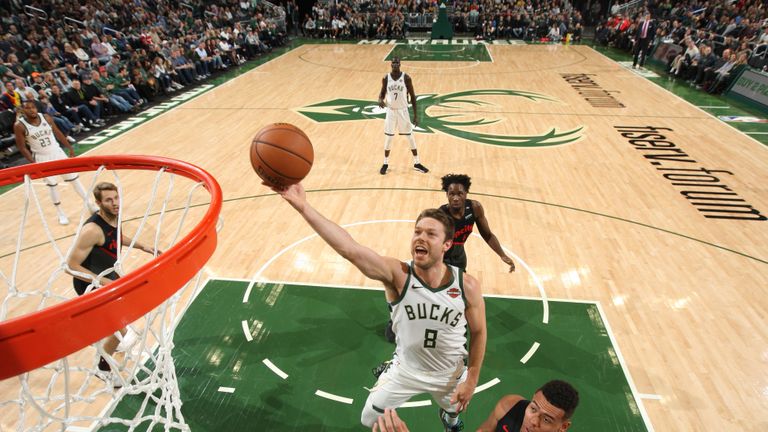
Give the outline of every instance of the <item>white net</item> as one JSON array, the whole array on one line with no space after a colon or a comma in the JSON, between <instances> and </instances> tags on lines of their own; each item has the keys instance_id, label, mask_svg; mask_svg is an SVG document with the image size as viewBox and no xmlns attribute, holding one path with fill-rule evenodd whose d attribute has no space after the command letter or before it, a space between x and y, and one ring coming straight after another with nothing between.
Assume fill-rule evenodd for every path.
<instances>
[{"instance_id":1,"label":"white net","mask_svg":"<svg viewBox=\"0 0 768 432\"><path fill-rule=\"evenodd\" d=\"M172 355L174 330L179 319L202 286L202 269L196 275L164 302L113 335L42 367L0 382L0 431L173 430L189 430L181 410L182 404ZM100 289L99 280L68 268L67 259L90 214L87 203L64 189L64 201L79 208L80 222L76 228L61 227L55 224L50 202L39 198L37 189L46 188L41 180L32 181L27 175L22 186L0 197L5 209L13 208L18 216L13 224L2 224L0 266L0 323L77 297L72 285L72 273L89 277L91 281L87 291ZM99 181L116 184L121 202L118 218L118 252L114 267L104 270L99 276L115 272L122 277L157 257L157 251L167 251L200 223L211 202L211 195L201 183L169 172L163 167L157 171L107 170L103 166L94 172L87 173L80 178L90 178L90 192ZM145 251L135 249L136 244L143 244Z\"/></svg>"}]
</instances>

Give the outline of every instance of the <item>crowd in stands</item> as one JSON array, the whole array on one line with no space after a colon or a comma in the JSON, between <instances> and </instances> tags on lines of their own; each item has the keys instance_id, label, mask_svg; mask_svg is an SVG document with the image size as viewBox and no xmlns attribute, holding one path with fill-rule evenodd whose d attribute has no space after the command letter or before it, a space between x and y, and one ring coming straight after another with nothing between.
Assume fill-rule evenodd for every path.
<instances>
[{"instance_id":1,"label":"crowd in stands","mask_svg":"<svg viewBox=\"0 0 768 432\"><path fill-rule=\"evenodd\" d=\"M318 1L301 17L295 0L279 0L280 8L266 2L191 0L183 2L155 0L35 0L28 2L13 0L0 4L0 77L3 83L0 111L15 111L22 101L31 98L37 101L40 112L49 113L68 137L101 127L113 117L133 112L179 90L205 80L213 74L260 56L285 42L287 31L313 38L340 39L397 39L406 37L413 29L428 32L441 7L437 0L358 0ZM765 4L760 0L635 0L628 5L613 4L608 18L595 28L595 42L631 51L643 11L649 11L655 21L655 45L678 45L664 57L670 78L684 80L711 93L721 92L748 62L755 50L768 51L768 27ZM456 34L485 40L504 39L580 42L585 12L591 21L599 10L578 11L569 0L446 0L445 5ZM9 127L0 115L0 135Z\"/></svg>"},{"instance_id":2,"label":"crowd in stands","mask_svg":"<svg viewBox=\"0 0 768 432\"><path fill-rule=\"evenodd\" d=\"M655 46L664 48L661 60L665 65L669 78L682 80L711 94L721 93L749 62L755 49L765 49L768 42L768 15L763 0L745 0L731 1L727 0L709 1L683 0L674 3L670 0L662 0L657 2L640 3L640 8L625 8L618 4L612 9L612 15L595 29L595 42L628 51L632 49L641 20L643 9L650 12L656 28Z\"/></svg>"},{"instance_id":3,"label":"crowd in stands","mask_svg":"<svg viewBox=\"0 0 768 432\"><path fill-rule=\"evenodd\" d=\"M338 2L317 2L313 5L310 13L305 13L301 25L302 33L305 37L339 39L372 39L377 38L398 39L406 36L405 14L409 9L407 5L394 3L390 6L383 1L375 3L368 1L339 0Z\"/></svg>"},{"instance_id":4,"label":"crowd in stands","mask_svg":"<svg viewBox=\"0 0 768 432\"><path fill-rule=\"evenodd\" d=\"M0 96L0 111L15 111L25 99L35 99L39 112L51 115L59 128L74 142L73 135L102 127L113 117L136 111L179 90L206 80L213 74L264 54L285 42L284 10L260 3L256 8L249 2L230 1L206 2L199 0L182 3L151 0L108 0L83 2L78 0L41 1L22 4L18 2L7 3L13 10L0 9L0 55L4 61L0 66L0 78L3 82L3 92ZM0 133L7 133L8 125L3 124Z\"/></svg>"},{"instance_id":5,"label":"crowd in stands","mask_svg":"<svg viewBox=\"0 0 768 432\"><path fill-rule=\"evenodd\" d=\"M449 0L445 2L454 30L458 34L469 34L483 40L506 39L543 40L561 41L570 33L569 39L576 41L581 39L583 27L582 15L568 0L529 0L525 1L469 0ZM439 5L438 1L409 0L396 2L385 0L340 0L335 3L316 2L310 13L306 13L302 21L302 32L305 37L352 39L402 39L413 29L411 24L412 18L427 17L425 21L429 26L438 15Z\"/></svg>"}]
</instances>

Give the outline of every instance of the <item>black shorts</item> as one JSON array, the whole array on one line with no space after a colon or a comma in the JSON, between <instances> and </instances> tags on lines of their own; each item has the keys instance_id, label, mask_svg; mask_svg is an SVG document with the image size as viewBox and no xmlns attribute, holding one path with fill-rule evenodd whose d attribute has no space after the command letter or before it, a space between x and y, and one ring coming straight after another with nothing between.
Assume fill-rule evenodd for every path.
<instances>
[{"instance_id":1,"label":"black shorts","mask_svg":"<svg viewBox=\"0 0 768 432\"><path fill-rule=\"evenodd\" d=\"M78 296L83 295L86 291L87 288L90 284L90 282L86 282L81 280L77 278L73 278L73 286ZM120 277L114 272L113 272L105 276L108 278L114 280L116 280Z\"/></svg>"},{"instance_id":2,"label":"black shorts","mask_svg":"<svg viewBox=\"0 0 768 432\"><path fill-rule=\"evenodd\" d=\"M466 272L467 261L467 257L462 248L460 252L452 253L450 256L446 254L443 261L446 264L456 266L464 272Z\"/></svg>"}]
</instances>

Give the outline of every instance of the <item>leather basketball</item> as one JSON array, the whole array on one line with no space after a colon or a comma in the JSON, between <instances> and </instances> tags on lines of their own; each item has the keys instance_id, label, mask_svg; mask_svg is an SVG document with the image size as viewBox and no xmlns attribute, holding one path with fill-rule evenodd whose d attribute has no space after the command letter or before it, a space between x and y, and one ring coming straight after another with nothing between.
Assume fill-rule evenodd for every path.
<instances>
[{"instance_id":1,"label":"leather basketball","mask_svg":"<svg viewBox=\"0 0 768 432\"><path fill-rule=\"evenodd\" d=\"M260 130L252 141L250 152L250 158L252 166L255 171L264 182L271 186L283 187L300 182L309 172L313 164L314 152L311 142L306 134L296 126L286 123L273 123Z\"/></svg>"}]
</instances>

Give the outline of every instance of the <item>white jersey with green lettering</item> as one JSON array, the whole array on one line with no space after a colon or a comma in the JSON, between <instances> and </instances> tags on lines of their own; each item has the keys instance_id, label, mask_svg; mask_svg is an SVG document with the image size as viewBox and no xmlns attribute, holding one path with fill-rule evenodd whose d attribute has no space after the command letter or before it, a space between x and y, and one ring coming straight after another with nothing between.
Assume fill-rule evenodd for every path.
<instances>
[{"instance_id":1,"label":"white jersey with green lettering","mask_svg":"<svg viewBox=\"0 0 768 432\"><path fill-rule=\"evenodd\" d=\"M26 143L34 155L52 153L59 149L59 145L53 132L52 128L48 123L42 113L38 113L39 121L39 125L33 125L27 121L23 115L19 117L19 121L25 126Z\"/></svg>"},{"instance_id":2,"label":"white jersey with green lettering","mask_svg":"<svg viewBox=\"0 0 768 432\"><path fill-rule=\"evenodd\" d=\"M407 97L407 90L405 82L405 73L401 72L400 76L397 80L392 77L391 73L387 75L387 89L386 96L387 108L400 110L408 108Z\"/></svg>"},{"instance_id":3,"label":"white jersey with green lettering","mask_svg":"<svg viewBox=\"0 0 768 432\"><path fill-rule=\"evenodd\" d=\"M407 367L422 371L438 371L455 370L458 363L464 361L468 353L465 346L467 325L465 314L466 306L463 283L463 272L456 267L448 265L452 277L447 284L433 289L419 278L413 270L413 264L408 263L409 274L399 299L391 304L393 308L392 317L393 327L397 340L396 355Z\"/></svg>"}]
</instances>

